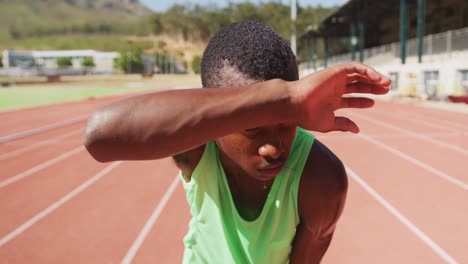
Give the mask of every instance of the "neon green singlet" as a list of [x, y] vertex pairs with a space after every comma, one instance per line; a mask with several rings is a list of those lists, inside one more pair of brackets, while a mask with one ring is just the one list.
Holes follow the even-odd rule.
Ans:
[[[183, 181], [192, 216], [189, 226], [189, 230], [184, 239], [185, 249], [183, 263], [256, 263], [288, 263], [291, 246], [299, 220], [297, 201], [300, 178], [315, 136], [298, 127], [289, 156], [284, 168], [275, 178], [261, 213], [258, 218], [252, 221], [246, 221], [239, 214], [233, 200], [219, 156], [215, 141], [207, 143], [201, 159], [194, 171], [190, 182]], [[180, 176], [183, 180], [182, 172]]]

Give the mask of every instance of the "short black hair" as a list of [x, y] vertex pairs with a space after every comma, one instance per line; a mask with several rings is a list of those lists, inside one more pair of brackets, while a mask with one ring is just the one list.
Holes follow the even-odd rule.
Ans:
[[[296, 59], [291, 49], [283, 38], [275, 31], [263, 23], [256, 21], [245, 21], [231, 24], [221, 29], [210, 41], [203, 55], [201, 67], [201, 75], [203, 87], [222, 87], [228, 85], [224, 83], [223, 71], [227, 68], [238, 71], [243, 76], [255, 81], [263, 81], [277, 78], [294, 80], [298, 79]], [[293, 63], [294, 71], [291, 76], [291, 63]]]

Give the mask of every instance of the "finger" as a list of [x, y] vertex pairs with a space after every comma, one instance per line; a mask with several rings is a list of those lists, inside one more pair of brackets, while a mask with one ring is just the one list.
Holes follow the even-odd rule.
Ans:
[[357, 73], [368, 77], [370, 80], [375, 81], [380, 80], [381, 76], [371, 67], [357, 62], [353, 62], [353, 63], [346, 64], [344, 65], [345, 69], [348, 74], [353, 74]]
[[388, 87], [390, 86], [392, 82], [391, 79], [386, 76], [379, 73], [382, 77], [382, 78], [378, 84], [382, 86]]
[[350, 74], [358, 73], [367, 77], [374, 83], [383, 86], [388, 86], [391, 84], [391, 80], [387, 77], [377, 72], [376, 70], [369, 66], [360, 63], [354, 62], [353, 63], [347, 64], [344, 65], [344, 68], [347, 73]]
[[364, 82], [371, 83], [372, 81], [367, 77], [363, 75], [355, 73], [351, 74], [348, 74], [347, 77], [347, 81], [346, 83], [362, 82]]
[[378, 95], [381, 94], [385, 94], [389, 92], [389, 87], [385, 87], [365, 82], [355, 82], [346, 85], [345, 94], [354, 93], [363, 93], [374, 94]]
[[334, 125], [331, 131], [341, 131], [346, 132], [348, 131], [354, 133], [359, 133], [359, 128], [353, 121], [348, 118], [339, 116], [338, 115], [335, 119]]
[[374, 100], [370, 99], [371, 98], [357, 97], [344, 97], [346, 98], [342, 98], [340, 104], [339, 108], [369, 108], [373, 106], [375, 104]]

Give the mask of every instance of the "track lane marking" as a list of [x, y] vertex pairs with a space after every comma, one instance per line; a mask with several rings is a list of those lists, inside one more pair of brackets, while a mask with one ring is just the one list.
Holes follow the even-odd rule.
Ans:
[[446, 262], [452, 264], [459, 263], [443, 249], [427, 235], [422, 231], [404, 215], [389, 202], [384, 198], [375, 190], [370, 186], [357, 174], [347, 166], [345, 166], [346, 170], [351, 178], [355, 181], [364, 189], [379, 203], [401, 222], [405, 226], [424, 243], [436, 253], [440, 257]]
[[466, 150], [457, 146], [438, 140], [418, 133], [413, 132], [409, 130], [396, 126], [384, 123], [384, 122], [379, 121], [372, 118], [366, 117], [362, 115], [354, 113], [350, 114], [358, 117], [367, 121], [384, 127], [399, 131], [404, 134], [420, 139], [430, 142], [431, 144], [435, 144], [460, 153], [466, 155], [468, 155], [468, 150]]
[[15, 133], [0, 137], [0, 144], [3, 143], [11, 141], [30, 136], [44, 132], [54, 129], [59, 128], [77, 123], [84, 121], [88, 118], [88, 115], [83, 115], [85, 116], [80, 116], [69, 120], [57, 122], [40, 127], [27, 130]]
[[435, 122], [440, 123], [444, 123], [449, 126], [451, 126], [452, 129], [463, 129], [463, 131], [467, 131], [468, 127], [461, 124], [446, 120], [422, 114], [423, 113], [414, 113], [414, 112], [410, 114], [409, 115], [407, 111], [399, 110], [393, 110], [397, 113], [400, 113], [400, 116], [410, 117], [419, 118], [423, 118], [427, 120], [432, 120]]
[[[399, 133], [369, 133], [368, 136], [370, 136], [383, 139], [385, 138], [400, 139], [404, 139], [413, 138], [413, 136]], [[347, 140], [352, 139], [356, 139], [355, 135], [353, 134], [320, 134], [316, 133], [315, 135], [320, 138], [323, 139], [342, 139]], [[464, 136], [468, 136], [468, 133], [456, 132], [447, 132], [443, 133], [441, 132], [439, 133], [419, 133], [422, 135], [429, 137], [448, 137]]]
[[48, 207], [8, 234], [0, 239], [0, 248], [10, 241], [18, 236], [39, 221], [57, 209], [65, 203], [83, 191], [98, 180], [104, 176], [116, 167], [122, 163], [122, 161], [118, 161], [113, 163], [106, 167], [98, 173], [76, 188]]
[[159, 202], [157, 206], [135, 240], [122, 261], [121, 264], [130, 264], [133, 260], [138, 251], [142, 245], [147, 236], [158, 219], [169, 200], [176, 188], [180, 180], [178, 175], [173, 181], [166, 191], [164, 195]]
[[429, 165], [400, 151], [393, 148], [377, 140], [365, 135], [361, 133], [357, 135], [357, 136], [384, 149], [401, 158], [424, 169], [424, 170], [428, 171], [441, 178], [461, 188], [466, 191], [468, 188], [468, 184], [465, 183], [441, 171], [436, 169]]
[[0, 160], [2, 160], [13, 157], [26, 152], [37, 148], [43, 146], [48, 145], [72, 136], [79, 133], [82, 133], [82, 129], [78, 129], [80, 130], [73, 131], [69, 133], [67, 133], [55, 138], [46, 140], [45, 141], [41, 141], [31, 145], [26, 146], [22, 148], [17, 149], [4, 153], [0, 155]]
[[439, 125], [441, 124], [436, 124], [432, 122], [421, 120], [421, 117], [418, 117], [414, 114], [412, 119], [408, 114], [400, 115], [395, 115], [393, 112], [392, 114], [385, 112], [377, 110], [374, 110], [375, 113], [386, 116], [398, 119], [403, 120], [420, 123], [426, 126], [433, 127], [433, 128], [442, 129], [450, 132], [459, 133], [462, 135], [467, 136], [468, 132], [465, 131], [468, 129], [461, 129], [450, 127], [444, 126]]
[[56, 164], [61, 161], [67, 158], [80, 152], [85, 150], [84, 146], [79, 146], [56, 157], [33, 167], [12, 177], [8, 178], [0, 183], [0, 189], [5, 187], [11, 184], [27, 177], [46, 168]]

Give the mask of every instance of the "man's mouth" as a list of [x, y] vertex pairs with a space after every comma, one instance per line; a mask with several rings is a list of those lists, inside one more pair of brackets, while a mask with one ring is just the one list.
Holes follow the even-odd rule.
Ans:
[[280, 173], [284, 166], [284, 162], [280, 160], [276, 160], [278, 161], [270, 162], [266, 162], [262, 163], [257, 166], [257, 169], [260, 173], [261, 174], [265, 176], [275, 176]]
[[280, 160], [275, 160], [277, 161], [268, 162], [266, 161], [261, 163], [257, 165], [257, 169], [262, 170], [267, 170], [276, 168], [283, 165], [284, 163], [284, 162]]

